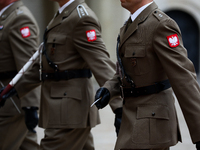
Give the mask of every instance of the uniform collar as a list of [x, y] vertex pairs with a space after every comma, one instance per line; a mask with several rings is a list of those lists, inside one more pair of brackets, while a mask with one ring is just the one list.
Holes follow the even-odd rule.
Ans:
[[133, 33], [138, 29], [138, 24], [142, 23], [146, 20], [153, 10], [157, 9], [158, 7], [154, 1], [152, 4], [151, 4], [142, 11], [130, 25], [126, 32], [125, 33], [126, 23], [120, 30], [120, 37], [121, 41], [120, 42], [120, 46], [124, 45], [123, 44], [132, 34]]
[[11, 5], [11, 6], [6, 9], [0, 17], [0, 19], [4, 19], [3, 20], [7, 18], [15, 9], [23, 5], [23, 2], [20, 0], [15, 2]]
[[154, 2], [151, 2], [139, 8], [135, 13], [131, 14], [131, 18], [132, 22], [136, 19], [139, 14], [151, 4]]
[[73, 2], [75, 1], [73, 0], [71, 0], [69, 1], [63, 5], [63, 6], [59, 8], [59, 13], [61, 14], [63, 10]]
[[73, 1], [70, 5], [67, 6], [69, 7], [65, 7], [65, 8], [60, 15], [56, 16], [58, 17], [54, 16], [54, 17], [49, 24], [47, 28], [47, 30], [49, 30], [54, 27], [60, 24], [64, 18], [67, 18], [71, 13], [75, 8], [76, 10], [76, 7], [82, 3], [84, 3], [85, 0], [77, 0]]
[[7, 10], [13, 3], [10, 4], [3, 8], [0, 12], [0, 17], [3, 13], [3, 12]]
[[73, 1], [68, 7], [65, 7], [65, 10], [64, 8], [61, 14], [61, 16], [62, 14], [64, 18], [65, 17], [69, 16], [70, 13], [80, 4], [84, 2], [84, 0], [77, 0]]

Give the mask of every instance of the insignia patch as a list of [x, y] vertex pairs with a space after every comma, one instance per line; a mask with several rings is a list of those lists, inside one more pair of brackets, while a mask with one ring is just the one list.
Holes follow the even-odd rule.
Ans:
[[135, 58], [131, 58], [131, 61], [132, 67], [135, 67], [137, 63], [137, 59]]
[[86, 31], [87, 39], [89, 42], [95, 41], [97, 39], [95, 30], [88, 30], [90, 31]]
[[22, 14], [24, 12], [22, 10], [18, 10], [17, 13], [17, 15]]
[[80, 18], [84, 16], [88, 15], [88, 13], [84, 6], [82, 5], [78, 5], [77, 8], [78, 13]]
[[176, 34], [168, 36], [167, 35], [168, 42], [170, 47], [177, 47], [180, 43], [178, 37], [178, 35]]
[[2, 30], [3, 29], [3, 25], [0, 25], [0, 30]]
[[26, 27], [24, 27], [20, 29], [21, 34], [23, 38], [26, 38], [30, 36], [30, 30], [28, 26]]

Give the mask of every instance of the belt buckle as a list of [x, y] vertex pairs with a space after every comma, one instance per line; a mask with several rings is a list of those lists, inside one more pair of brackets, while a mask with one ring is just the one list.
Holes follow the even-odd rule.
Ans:
[[122, 98], [124, 99], [124, 97], [123, 86], [120, 86], [120, 93]]

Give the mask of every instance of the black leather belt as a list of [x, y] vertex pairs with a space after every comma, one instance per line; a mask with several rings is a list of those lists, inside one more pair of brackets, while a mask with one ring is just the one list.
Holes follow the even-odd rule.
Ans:
[[88, 69], [80, 69], [78, 70], [68, 70], [61, 72], [51, 73], [47, 73], [43, 72], [42, 75], [43, 82], [45, 80], [67, 80], [75, 78], [88, 78], [92, 77], [92, 74], [90, 70]]
[[121, 92], [121, 96], [124, 97], [137, 97], [139, 96], [153, 94], [158, 93], [171, 87], [169, 80], [168, 79], [160, 82], [158, 82], [152, 85], [138, 88], [126, 88], [121, 86], [120, 90]]
[[15, 75], [19, 72], [15, 71], [8, 71], [6, 72], [0, 72], [0, 80], [7, 79], [11, 79], [15, 77]]

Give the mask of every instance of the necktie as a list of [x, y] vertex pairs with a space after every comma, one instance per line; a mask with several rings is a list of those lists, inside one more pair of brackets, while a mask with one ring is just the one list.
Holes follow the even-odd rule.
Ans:
[[126, 26], [126, 30], [125, 30], [126, 32], [129, 26], [130, 26], [132, 22], [131, 17], [130, 17], [127, 22]]

